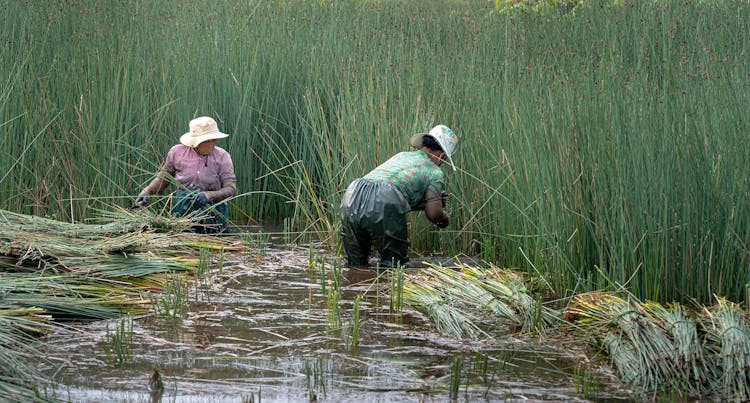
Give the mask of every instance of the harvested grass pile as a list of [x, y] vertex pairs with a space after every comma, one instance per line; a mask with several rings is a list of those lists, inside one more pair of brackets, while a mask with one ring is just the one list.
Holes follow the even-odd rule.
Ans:
[[160, 292], [168, 278], [176, 273], [188, 273], [201, 267], [202, 250], [238, 250], [242, 248], [241, 242], [223, 237], [213, 237], [185, 232], [194, 224], [192, 218], [170, 218], [157, 215], [146, 210], [134, 211], [121, 210], [103, 214], [95, 224], [73, 224], [0, 210], [0, 400], [19, 401], [38, 401], [47, 400], [37, 387], [44, 380], [29, 363], [29, 357], [36, 355], [34, 336], [53, 329], [55, 321], [116, 318], [125, 314], [147, 311], [150, 303], [148, 292]]
[[427, 268], [407, 275], [404, 282], [404, 302], [427, 315], [439, 331], [459, 337], [484, 338], [500, 333], [556, 330], [561, 337], [566, 333], [593, 345], [607, 353], [616, 372], [624, 383], [645, 393], [665, 393], [686, 398], [705, 398], [726, 401], [750, 401], [750, 322], [747, 314], [738, 305], [717, 297], [715, 306], [692, 310], [678, 304], [661, 305], [653, 302], [641, 303], [631, 296], [608, 292], [592, 292], [576, 296], [562, 314], [529, 295], [524, 277], [513, 271], [492, 266], [482, 268], [459, 265], [455, 269], [432, 265]]
[[612, 293], [597, 292], [584, 294], [575, 297], [564, 315], [576, 328], [576, 333], [590, 337], [608, 353], [615, 368], [624, 382], [647, 391], [668, 391], [682, 396], [719, 398], [723, 401], [747, 401], [750, 397], [750, 329], [747, 315], [738, 305], [719, 298], [715, 306], [697, 311], [692, 311], [678, 304], [671, 304], [666, 307], [652, 302], [641, 303], [630, 296], [624, 298]]
[[480, 268], [459, 263], [455, 268], [445, 268], [430, 264], [426, 269], [407, 275], [404, 282], [404, 302], [425, 313], [435, 324], [439, 331], [459, 337], [486, 337], [493, 333], [540, 331], [547, 328], [559, 319], [559, 313], [543, 305], [529, 295], [524, 277], [513, 271], [492, 266]]
[[0, 401], [30, 401], [39, 402], [52, 400], [45, 397], [38, 389], [37, 385], [44, 383], [44, 377], [31, 363], [31, 358], [38, 354], [33, 345], [30, 334], [43, 332], [51, 328], [44, 323], [50, 318], [44, 316], [42, 308], [19, 308], [5, 307], [0, 309]]
[[190, 272], [200, 265], [200, 249], [238, 250], [243, 246], [234, 239], [194, 234], [186, 231], [193, 223], [190, 218], [170, 218], [157, 215], [146, 210], [132, 211], [121, 210], [103, 214], [98, 224], [73, 224], [0, 210], [0, 308], [5, 306], [42, 308], [57, 320], [74, 319], [99, 319], [116, 317], [126, 312], [137, 312], [147, 309], [148, 301], [144, 296], [144, 291], [159, 291], [165, 280], [165, 273]]

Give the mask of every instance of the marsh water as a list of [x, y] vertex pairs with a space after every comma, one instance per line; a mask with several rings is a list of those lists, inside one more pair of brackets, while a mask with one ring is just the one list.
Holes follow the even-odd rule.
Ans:
[[[269, 243], [235, 255], [225, 254], [215, 267], [189, 285], [189, 305], [181, 315], [153, 314], [140, 317], [78, 324], [45, 338], [45, 371], [57, 381], [56, 397], [73, 402], [281, 402], [312, 401], [347, 402], [449, 401], [599, 401], [628, 400], [628, 393], [604, 367], [592, 366], [577, 347], [541, 339], [502, 334], [492, 340], [470, 341], [439, 334], [423, 315], [407, 306], [395, 310], [389, 275], [370, 269], [340, 267], [340, 296], [332, 302], [330, 289], [333, 285], [330, 274], [324, 284], [321, 274], [335, 272], [336, 261], [316, 246], [298, 247]], [[164, 384], [164, 393], [150, 393], [148, 383], [156, 368]], [[125, 352], [119, 357], [113, 353], [113, 335], [124, 336]], [[353, 312], [356, 297], [360, 297], [358, 321]]]

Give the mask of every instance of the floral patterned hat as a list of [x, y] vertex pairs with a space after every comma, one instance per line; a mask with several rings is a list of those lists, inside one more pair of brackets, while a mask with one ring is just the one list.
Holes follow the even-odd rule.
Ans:
[[437, 141], [446, 155], [448, 162], [455, 172], [456, 168], [452, 160], [452, 154], [455, 149], [458, 140], [454, 132], [448, 127], [444, 125], [437, 125], [430, 130], [429, 133], [418, 133], [411, 137], [410, 141], [410, 145], [415, 148], [421, 148], [423, 143], [421, 139], [425, 136], [431, 136]]

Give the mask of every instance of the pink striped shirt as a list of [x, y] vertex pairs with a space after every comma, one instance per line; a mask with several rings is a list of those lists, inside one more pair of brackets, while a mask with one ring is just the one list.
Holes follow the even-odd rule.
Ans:
[[192, 190], [211, 191], [219, 190], [228, 182], [236, 182], [233, 164], [230, 154], [216, 145], [210, 155], [202, 156], [194, 149], [178, 143], [170, 149], [162, 169], [170, 174], [187, 188]]

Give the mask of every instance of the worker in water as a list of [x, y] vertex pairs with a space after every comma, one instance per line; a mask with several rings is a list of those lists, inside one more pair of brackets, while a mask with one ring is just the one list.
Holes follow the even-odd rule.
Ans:
[[440, 166], [446, 162], [455, 170], [452, 158], [458, 139], [452, 130], [444, 125], [437, 125], [427, 133], [418, 133], [411, 137], [410, 145], [416, 150], [398, 153], [363, 177], [354, 180], [347, 188], [340, 206], [341, 238], [349, 265], [362, 266], [368, 264], [372, 244], [380, 254], [379, 267], [408, 266], [408, 241], [407, 212], [423, 210], [427, 219], [442, 229], [449, 225], [449, 216], [444, 209], [447, 195], [445, 191], [445, 175]]
[[148, 205], [149, 196], [158, 193], [172, 182], [179, 184], [173, 198], [171, 211], [174, 216], [194, 215], [201, 220], [192, 230], [201, 233], [216, 233], [225, 229], [228, 215], [228, 207], [225, 200], [236, 195], [236, 179], [232, 159], [228, 152], [217, 146], [217, 141], [229, 136], [220, 131], [215, 120], [210, 117], [204, 116], [189, 121], [190, 131], [180, 136], [180, 142], [169, 150], [166, 161], [150, 184], [144, 188], [135, 201], [135, 205]]

